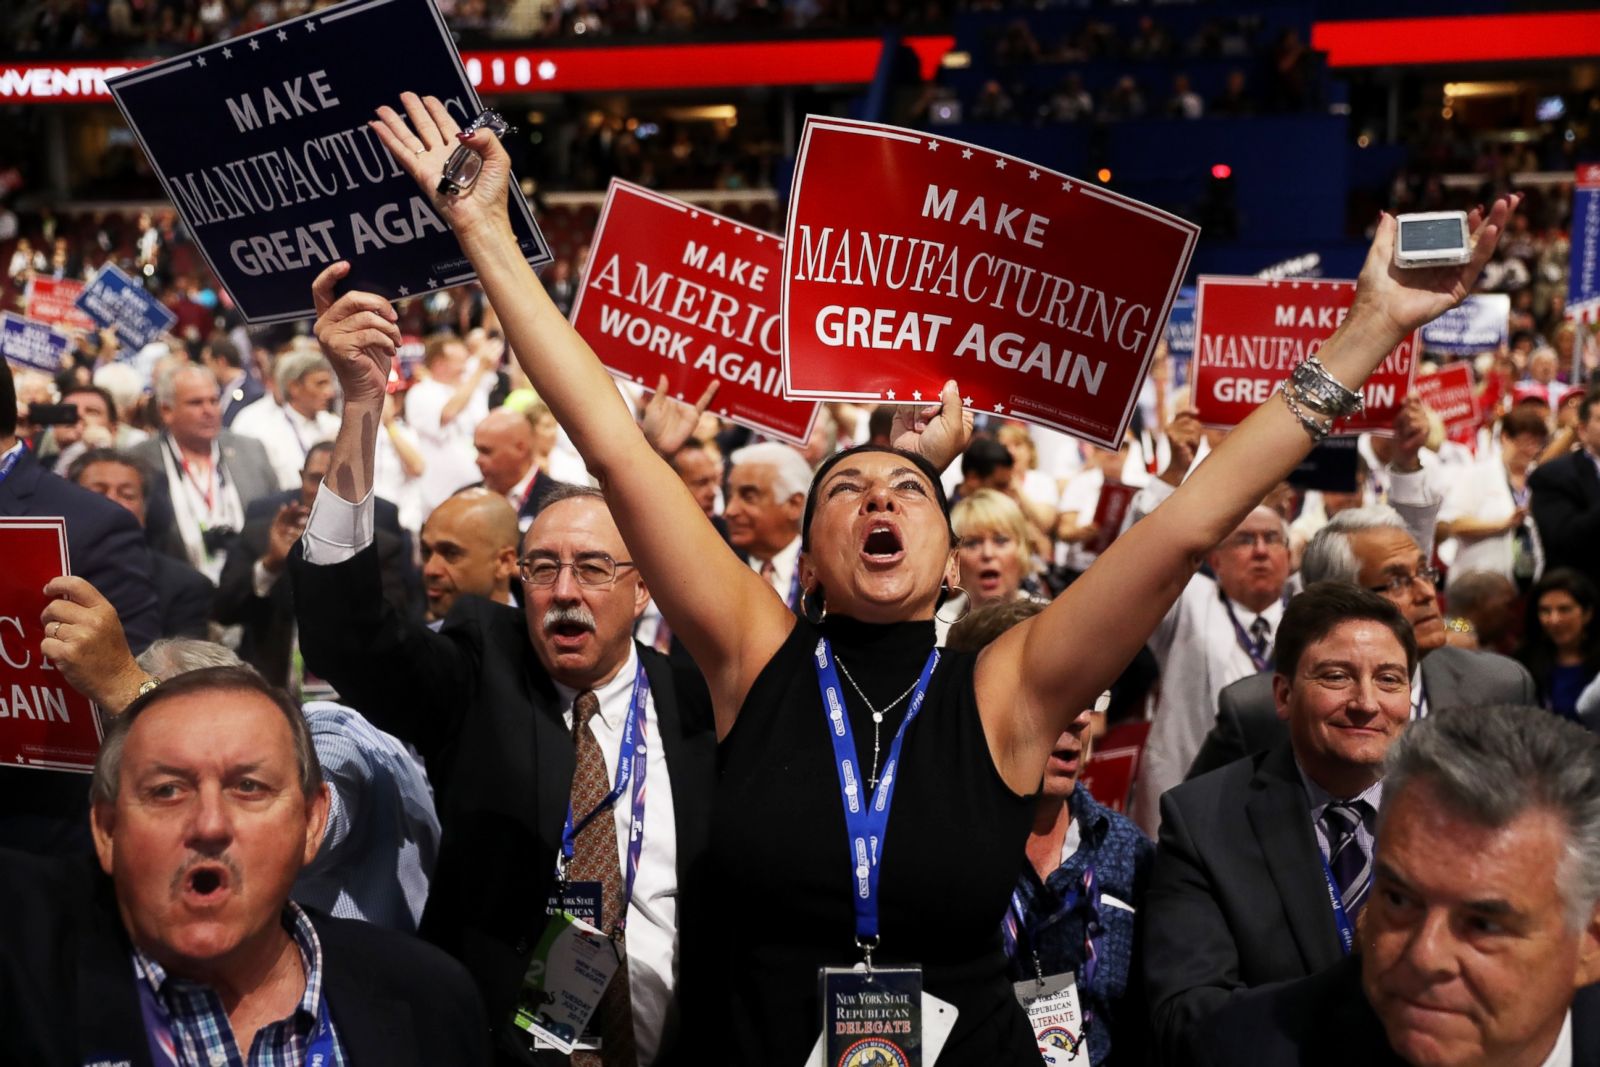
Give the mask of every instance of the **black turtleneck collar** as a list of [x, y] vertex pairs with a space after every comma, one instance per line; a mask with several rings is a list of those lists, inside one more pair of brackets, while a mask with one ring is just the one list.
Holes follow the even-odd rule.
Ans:
[[844, 616], [828, 615], [818, 627], [833, 647], [835, 653], [850, 675], [872, 701], [880, 706], [899, 695], [919, 674], [936, 642], [935, 624], [931, 619], [888, 623], [868, 623]]

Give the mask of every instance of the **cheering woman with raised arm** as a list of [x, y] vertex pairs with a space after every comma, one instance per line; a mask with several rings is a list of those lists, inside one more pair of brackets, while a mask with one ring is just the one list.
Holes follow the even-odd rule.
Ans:
[[1392, 263], [1396, 223], [1383, 217], [1347, 319], [1285, 391], [1257, 408], [1157, 511], [1122, 536], [1063, 596], [974, 656], [935, 651], [933, 614], [959, 573], [939, 472], [970, 433], [953, 382], [943, 390], [941, 411], [888, 448], [863, 446], [829, 458], [815, 476], [804, 516], [802, 579], [816, 623], [795, 617], [764, 581], [727, 548], [683, 484], [650, 448], [600, 362], [549, 299], [518, 248], [506, 212], [508, 157], [487, 129], [460, 141], [482, 157], [481, 175], [459, 196], [435, 192], [459, 129], [440, 102], [405, 94], [402, 113], [382, 107], [374, 130], [456, 233], [529, 377], [599, 480], [630, 551], [665, 618], [704, 671], [712, 696], [721, 751], [710, 877], [716, 926], [685, 930], [685, 1028], [690, 1047], [719, 1063], [803, 1065], [822, 1027], [819, 968], [851, 967], [869, 953], [876, 968], [921, 967], [924, 990], [956, 1009], [952, 1032], [941, 1042], [934, 1019], [924, 1018], [926, 1063], [941, 1043], [940, 1066], [1038, 1063], [1036, 1044], [1006, 977], [999, 930], [1026, 840], [1043, 769], [1061, 730], [1110, 683], [1141, 646], [1209, 550], [1292, 470], [1377, 365], [1411, 331], [1462, 300], [1491, 253], [1514, 202], [1499, 201], [1484, 218], [1475, 213], [1476, 253], [1462, 268], [1400, 271]]

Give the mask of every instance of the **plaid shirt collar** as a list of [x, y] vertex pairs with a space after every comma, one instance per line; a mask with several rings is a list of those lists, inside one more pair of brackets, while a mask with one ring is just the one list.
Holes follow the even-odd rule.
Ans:
[[[170, 975], [160, 964], [135, 947], [132, 952], [135, 971], [140, 981], [146, 982], [172, 1015], [174, 1023], [191, 1033], [198, 1032], [210, 1035], [219, 1031], [219, 1020], [204, 1018], [208, 1011], [222, 1011], [220, 1001], [209, 986]], [[299, 950], [306, 977], [306, 988], [293, 1013], [286, 1020], [303, 1045], [316, 1028], [322, 1001], [323, 956], [319, 938], [308, 916], [298, 905], [291, 901], [286, 904], [280, 920]], [[246, 1062], [250, 1062], [250, 1050], [236, 1050]], [[231, 1030], [220, 1029], [220, 1033], [231, 1034]], [[225, 1012], [220, 1021], [226, 1022]]]

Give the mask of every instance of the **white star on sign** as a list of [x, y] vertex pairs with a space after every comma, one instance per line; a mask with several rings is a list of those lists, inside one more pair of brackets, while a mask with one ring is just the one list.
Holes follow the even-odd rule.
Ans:
[[928, 143], [928, 147], [930, 151], [938, 151], [940, 143], [935, 140], [930, 140]]
[[429, 278], [426, 283], [428, 288], [437, 288], [437, 282], [434, 278]]
[[717, 218], [713, 218], [712, 223], [714, 227], [719, 227], [721, 220]]
[[971, 149], [963, 149], [962, 156], [963, 159], [970, 159], [973, 153]]
[[723, 416], [727, 415], [727, 408], [719, 408], [719, 414]]
[[409, 295], [410, 291], [407, 286], [402, 285], [397, 289], [400, 296], [404, 297]]
[[684, 394], [681, 390], [676, 394], [676, 398], [680, 401], [684, 399]]
[[913, 391], [913, 399], [916, 401], [922, 401], [922, 394], [920, 390]]
[[762, 243], [764, 240], [764, 235], [759, 232], [757, 232], [755, 236], [757, 243]]
[[221, 51], [225, 59], [231, 59], [233, 55], [231, 48], [226, 47]]
[[196, 59], [197, 66], [203, 68], [206, 64], [206, 58], [203, 56], [201, 56]]
[[997, 169], [1004, 169], [1007, 161], [1002, 157], [997, 157], [995, 162]]
[[308, 32], [316, 32], [316, 25], [314, 20], [308, 20], [305, 24]]
[[973, 398], [969, 396], [963, 398], [963, 404], [967, 407], [971, 407], [973, 403]]
[[1036, 169], [1030, 169], [1029, 176], [1030, 180], [1036, 180], [1039, 176], [1039, 171]]
[[889, 389], [885, 395], [888, 400], [892, 401], [896, 399], [895, 391]]
[[286, 42], [288, 37], [287, 31], [282, 29], [277, 32], [277, 36], [280, 42]]
[[691, 211], [690, 213], [692, 219], [696, 219], [700, 216], [698, 211]]
[[258, 51], [260, 46], [259, 39], [253, 38], [249, 42], [252, 51]]
[[733, 227], [735, 235], [742, 234], [742, 228], [738, 226]]
[[993, 405], [993, 411], [1000, 414], [1003, 410], [1003, 403], [998, 402]]
[[1072, 187], [1071, 182], [1067, 181], [1062, 181], [1062, 191], [1071, 191]]

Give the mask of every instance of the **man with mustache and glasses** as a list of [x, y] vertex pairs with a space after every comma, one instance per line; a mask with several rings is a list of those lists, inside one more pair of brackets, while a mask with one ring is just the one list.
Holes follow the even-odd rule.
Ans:
[[90, 785], [96, 865], [89, 857], [47, 860], [7, 852], [0, 858], [0, 1062], [8, 1064], [149, 1064], [164, 1067], [222, 1064], [488, 1064], [489, 1048], [482, 1006], [462, 966], [428, 944], [363, 921], [334, 918], [289, 902], [291, 886], [322, 844], [330, 801], [306, 721], [296, 707], [247, 667], [217, 667], [180, 674], [143, 694], [109, 722]]
[[715, 748], [703, 679], [633, 640], [631, 631], [649, 596], [599, 491], [570, 486], [551, 493], [522, 538], [518, 569], [525, 596], [522, 610], [471, 596], [459, 597], [439, 633], [399, 618], [380, 597], [371, 531], [374, 438], [397, 332], [391, 306], [370, 294], [333, 295], [347, 265], [326, 270], [313, 288], [320, 314], [315, 330], [344, 388], [344, 417], [330, 470], [290, 569], [306, 664], [379, 727], [415, 745], [429, 764], [444, 832], [420, 933], [465, 962], [488, 1005], [499, 1064], [567, 1063], [569, 1058], [524, 1026], [540, 1008], [523, 990], [550, 990], [534, 972], [569, 916], [591, 924], [614, 942], [618, 966], [571, 1063], [646, 1066], [671, 1055], [675, 1024], [679, 883], [706, 847]]

